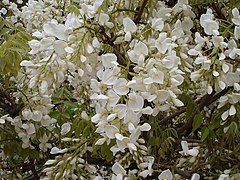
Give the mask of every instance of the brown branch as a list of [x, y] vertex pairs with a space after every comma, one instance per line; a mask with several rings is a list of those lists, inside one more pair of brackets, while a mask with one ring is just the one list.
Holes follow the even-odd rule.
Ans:
[[183, 108], [176, 112], [162, 119], [158, 122], [159, 125], [164, 124], [176, 117], [184, 113], [185, 111], [186, 113], [186, 107], [183, 107]]
[[117, 62], [121, 65], [125, 66], [126, 65], [124, 53], [121, 52], [120, 47], [119, 45], [114, 44], [115, 38], [111, 37], [106, 34], [105, 29], [103, 26], [100, 26], [99, 33], [101, 34], [99, 34], [103, 42], [104, 43], [109, 45], [113, 48], [113, 52], [117, 57]]
[[191, 178], [191, 174], [190, 171], [185, 170], [185, 171], [178, 168], [176, 168], [175, 167], [174, 172], [180, 175], [185, 178]]
[[216, 6], [216, 2], [215, 2], [211, 4], [212, 7], [216, 13], [218, 18], [222, 19], [227, 20], [223, 13], [222, 14], [221, 9]]
[[[210, 105], [222, 96], [226, 94], [231, 88], [229, 87], [225, 89], [220, 92], [214, 96], [213, 96], [215, 92], [214, 92], [211, 94], [210, 95], [206, 94], [202, 99], [198, 107], [199, 111], [202, 111], [204, 107], [206, 107]], [[194, 117], [197, 113], [197, 111], [195, 111], [185, 124], [181, 127], [177, 129], [177, 132], [180, 133], [184, 132], [185, 130], [190, 128], [192, 125]]]
[[224, 59], [226, 60], [238, 62], [240, 62], [240, 59], [239, 58], [235, 59], [227, 58], [228, 59]]
[[143, 2], [139, 10], [138, 10], [136, 15], [135, 16], [134, 20], [135, 24], [138, 24], [140, 22], [142, 14], [146, 5], [147, 5], [148, 1], [149, 0], [143, 0]]
[[[167, 122], [172, 120], [174, 118], [184, 113], [184, 111], [185, 113], [187, 108], [186, 107], [182, 107], [180, 110], [162, 119], [158, 122], [159, 125], [167, 123]], [[206, 97], [204, 95], [203, 97], [195, 101], [196, 104], [199, 104], [202, 100], [202, 99]]]

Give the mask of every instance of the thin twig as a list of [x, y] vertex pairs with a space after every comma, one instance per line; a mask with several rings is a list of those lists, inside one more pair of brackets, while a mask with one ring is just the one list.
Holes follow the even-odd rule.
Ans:
[[147, 5], [148, 1], [149, 0], [143, 0], [142, 6], [140, 8], [134, 19], [135, 24], [138, 24], [140, 22], [142, 14], [146, 5]]
[[185, 171], [178, 168], [175, 168], [174, 172], [184, 177], [185, 178], [191, 178], [191, 176], [190, 171], [185, 170]]

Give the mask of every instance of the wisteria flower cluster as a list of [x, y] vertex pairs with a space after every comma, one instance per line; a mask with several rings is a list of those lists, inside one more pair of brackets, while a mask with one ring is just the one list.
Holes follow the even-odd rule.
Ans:
[[[219, 178], [220, 179], [239, 179], [239, 154], [240, 124], [239, 120], [240, 96], [240, 50], [239, 46], [240, 32], [240, 17], [238, 8], [225, 8], [226, 13], [221, 12], [221, 8], [215, 5], [204, 7], [202, 12], [198, 12], [196, 7], [189, 0], [179, 0], [175, 3], [162, 1], [100, 0], [30, 0], [25, 4], [21, 1], [14, 3], [4, 0], [0, 14], [6, 18], [3, 27], [11, 24], [11, 28], [22, 27], [11, 32], [24, 31], [29, 39], [24, 50], [27, 51], [20, 63], [17, 75], [12, 75], [10, 71], [0, 77], [13, 86], [7, 94], [0, 92], [5, 99], [0, 104], [1, 109], [0, 128], [4, 130], [0, 135], [0, 157], [0, 176], [8, 178], [24, 178], [31, 175], [38, 179], [110, 179], [114, 180], [129, 179], [177, 179], [186, 178], [194, 180]], [[9, 37], [5, 31], [0, 49], [0, 58], [7, 54], [7, 47], [11, 51], [23, 53], [21, 45], [10, 47], [11, 39], [19, 38], [14, 34]], [[7, 109], [5, 104], [10, 104], [11, 110]], [[12, 130], [10, 138], [6, 136]], [[16, 150], [8, 150], [17, 146]]]

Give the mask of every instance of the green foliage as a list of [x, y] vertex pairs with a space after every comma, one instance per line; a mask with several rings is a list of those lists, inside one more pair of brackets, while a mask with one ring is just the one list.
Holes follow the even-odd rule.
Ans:
[[194, 116], [192, 127], [193, 126], [192, 132], [193, 132], [199, 128], [202, 124], [204, 119], [202, 114], [201, 113], [196, 115], [195, 114], [195, 118]]
[[19, 70], [19, 65], [21, 61], [22, 61], [26, 54], [30, 49], [28, 45], [28, 41], [32, 38], [31, 37], [28, 33], [23, 30], [21, 26], [17, 27], [16, 27], [11, 23], [7, 21], [1, 17], [0, 20], [0, 27], [1, 31], [0, 32], [0, 36], [2, 40], [0, 42], [1, 43], [0, 50], [0, 74], [6, 74], [10, 73], [12, 75], [16, 76]]

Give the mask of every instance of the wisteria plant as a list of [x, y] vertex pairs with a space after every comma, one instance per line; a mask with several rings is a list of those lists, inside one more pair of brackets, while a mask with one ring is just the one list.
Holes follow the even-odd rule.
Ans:
[[174, 1], [140, 0], [42, 0], [16, 1], [2, 0], [0, 4], [0, 150], [0, 179], [92, 179], [96, 180], [109, 179], [115, 180], [148, 179], [189, 179], [194, 180], [205, 179], [234, 180], [240, 179], [240, 44], [240, 17], [238, 1], [182, 0]]

